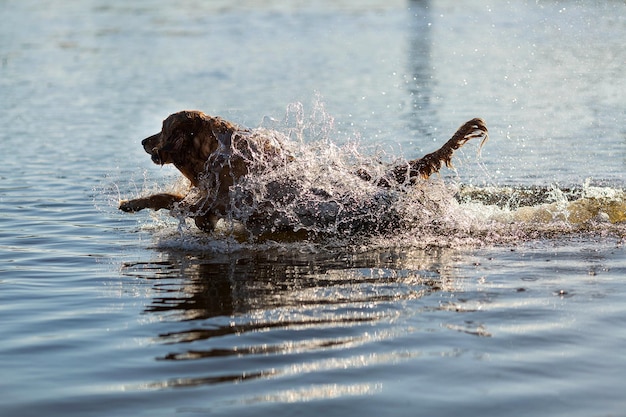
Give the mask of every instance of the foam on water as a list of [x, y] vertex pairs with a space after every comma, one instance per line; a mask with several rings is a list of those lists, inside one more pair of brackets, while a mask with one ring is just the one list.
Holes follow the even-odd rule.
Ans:
[[[431, 246], [451, 247], [505, 243], [583, 233], [609, 234], [624, 237], [626, 233], [626, 197], [623, 189], [593, 186], [589, 180], [575, 188], [561, 188], [555, 185], [530, 187], [505, 187], [499, 186], [477, 187], [448, 183], [439, 174], [413, 184], [392, 184], [389, 188], [376, 185], [390, 164], [397, 165], [406, 161], [377, 150], [369, 157], [357, 138], [348, 138], [340, 144], [333, 141], [334, 129], [333, 121], [319, 100], [308, 118], [299, 104], [290, 105], [283, 120], [265, 119], [262, 126], [252, 131], [252, 135], [270, 135], [280, 142], [290, 155], [288, 162], [258, 169], [258, 174], [246, 176], [231, 188], [231, 208], [228, 216], [213, 233], [199, 232], [188, 218], [188, 213], [175, 213], [176, 219], [168, 219], [161, 214], [155, 215], [143, 227], [155, 235], [158, 246], [195, 250], [226, 252], [247, 248], [286, 247], [313, 250], [320, 246], [351, 246], [365, 248], [388, 246], [426, 247]], [[190, 186], [185, 180], [162, 186], [183, 193]], [[372, 181], [364, 181], [352, 173], [364, 168], [372, 177]], [[140, 195], [155, 191], [155, 184], [147, 179]]]

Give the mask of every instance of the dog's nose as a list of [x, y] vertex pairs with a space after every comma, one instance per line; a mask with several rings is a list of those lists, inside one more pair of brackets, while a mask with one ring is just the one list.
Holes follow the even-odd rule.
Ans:
[[153, 149], [154, 145], [158, 143], [160, 138], [160, 133], [158, 133], [144, 139], [141, 143], [145, 150], [147, 148]]

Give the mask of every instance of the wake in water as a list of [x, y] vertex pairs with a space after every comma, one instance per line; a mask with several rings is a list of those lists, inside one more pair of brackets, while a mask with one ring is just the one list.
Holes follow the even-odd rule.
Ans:
[[[311, 119], [306, 119], [301, 105], [291, 105], [282, 123], [276, 122], [244, 133], [253, 137], [268, 138], [282, 148], [280, 161], [248, 157], [246, 162], [252, 175], [243, 175], [227, 182], [228, 190], [221, 219], [212, 219], [209, 235], [197, 233], [187, 226], [190, 218], [197, 217], [201, 207], [183, 204], [188, 200], [213, 198], [210, 190], [203, 190], [193, 178], [172, 194], [161, 194], [175, 199], [173, 206], [166, 206], [180, 223], [176, 233], [166, 228], [161, 240], [164, 245], [200, 246], [222, 242], [256, 245], [270, 241], [322, 242], [333, 245], [368, 245], [455, 246], [467, 244], [503, 243], [523, 239], [584, 232], [616, 233], [623, 236], [626, 217], [626, 200], [623, 190], [593, 187], [587, 184], [578, 189], [540, 188], [479, 188], [446, 184], [440, 179], [426, 179], [432, 171], [437, 171], [442, 163], [450, 165], [451, 152], [470, 139], [481, 136], [480, 126], [475, 126], [462, 138], [448, 142], [456, 145], [429, 166], [431, 170], [420, 171], [420, 164], [434, 153], [414, 162], [399, 159], [384, 164], [380, 155], [372, 157], [362, 154], [357, 143], [351, 141], [340, 147], [329, 139], [333, 133], [333, 121], [318, 103]], [[152, 152], [154, 162], [164, 163], [165, 153]], [[144, 204], [145, 197], [129, 201]], [[213, 189], [220, 185], [218, 177], [213, 183]]]

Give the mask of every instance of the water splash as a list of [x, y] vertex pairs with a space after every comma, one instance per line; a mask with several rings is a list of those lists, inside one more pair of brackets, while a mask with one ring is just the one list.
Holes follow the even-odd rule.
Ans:
[[[319, 99], [308, 117], [300, 103], [290, 105], [283, 120], [264, 119], [262, 126], [252, 131], [252, 135], [270, 135], [282, 144], [289, 155], [282, 163], [258, 167], [258, 174], [246, 176], [231, 188], [229, 216], [210, 234], [199, 232], [189, 222], [187, 213], [177, 213], [178, 223], [168, 225], [157, 221], [147, 226], [156, 235], [159, 246], [226, 252], [247, 247], [262, 249], [267, 246], [297, 245], [303, 250], [313, 250], [320, 245], [365, 247], [394, 246], [443, 246], [450, 247], [506, 243], [580, 233], [599, 233], [626, 236], [626, 196], [623, 189], [593, 186], [589, 180], [579, 187], [562, 188], [556, 185], [531, 187], [477, 187], [446, 183], [439, 175], [413, 184], [394, 184], [388, 188], [376, 185], [385, 174], [390, 163], [398, 164], [407, 162], [401, 158], [392, 157], [379, 150], [370, 155], [357, 139], [348, 138], [340, 144], [333, 141], [334, 122]], [[352, 173], [364, 168], [371, 176], [371, 181], [364, 181]], [[174, 187], [180, 190], [190, 186], [184, 182], [178, 182]], [[251, 163], [267, 164], [264, 160]]]

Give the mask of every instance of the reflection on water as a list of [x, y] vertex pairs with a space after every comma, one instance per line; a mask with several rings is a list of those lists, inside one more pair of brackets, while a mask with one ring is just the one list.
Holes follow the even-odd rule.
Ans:
[[[158, 365], [140, 379], [123, 385], [125, 391], [144, 393], [159, 391], [159, 395], [192, 398], [180, 410], [190, 413], [251, 413], [248, 406], [278, 407], [312, 401], [377, 401], [400, 392], [403, 399], [415, 394], [413, 401], [433, 405], [442, 404], [434, 400], [444, 385], [456, 399], [451, 404], [469, 402], [473, 410], [484, 410], [481, 389], [498, 390], [493, 378], [517, 384], [519, 373], [534, 375], [523, 389], [532, 389], [545, 407], [553, 403], [553, 379], [576, 375], [581, 368], [610, 366], [611, 360], [591, 356], [577, 346], [604, 345], [588, 327], [590, 322], [613, 328], [619, 306], [610, 302], [624, 298], [611, 292], [624, 268], [623, 241], [598, 237], [594, 247], [588, 237], [577, 243], [577, 238], [535, 242], [500, 248], [465, 249], [440, 247], [363, 249], [303, 250], [302, 246], [290, 244], [257, 251], [243, 248], [224, 253], [207, 250], [157, 248], [153, 259], [123, 263], [120, 273], [149, 288], [143, 314], [153, 331], [149, 335], [151, 360]], [[588, 384], [602, 384], [603, 378], [594, 377]], [[621, 336], [605, 349], [613, 351]], [[193, 393], [204, 393], [194, 401]]]
[[315, 400], [316, 399], [330, 399], [348, 396], [357, 396], [370, 395], [379, 392], [382, 387], [378, 384], [355, 384], [349, 385], [329, 384], [327, 385], [320, 385], [307, 389], [291, 390], [287, 390], [277, 393], [253, 397], [245, 401], [244, 404], [250, 404], [268, 402], [292, 403]]
[[[455, 251], [443, 248], [430, 248], [419, 250], [384, 250], [361, 253], [302, 253], [286, 250], [259, 252], [240, 252], [224, 255], [193, 253], [171, 250], [163, 251], [163, 259], [156, 261], [126, 263], [122, 269], [123, 274], [151, 282], [153, 296], [151, 303], [145, 307], [145, 314], [158, 316], [162, 320], [179, 323], [176, 329], [157, 335], [155, 341], [168, 347], [169, 351], [156, 359], [166, 361], [187, 361], [232, 362], [220, 371], [211, 365], [209, 373], [153, 383], [148, 388], [172, 387], [222, 383], [299, 374], [336, 369], [359, 368], [379, 363], [395, 362], [420, 353], [411, 349], [381, 354], [342, 354], [337, 352], [357, 352], [365, 346], [395, 339], [416, 330], [397, 324], [404, 320], [403, 305], [442, 292], [454, 292], [456, 284], [454, 276]], [[369, 392], [374, 386], [334, 386], [322, 385], [306, 391], [289, 391], [271, 395], [315, 397], [333, 392], [338, 395]], [[451, 324], [449, 328], [480, 336], [487, 336], [488, 332], [482, 328], [476, 329], [471, 323], [464, 325]], [[463, 308], [450, 301], [423, 309], [464, 312]], [[285, 355], [307, 358], [291, 363], [280, 358]], [[244, 357], [254, 363], [262, 357], [263, 365], [245, 366]], [[320, 353], [336, 351], [331, 357]]]
[[[407, 104], [408, 110], [402, 113], [415, 136], [426, 142], [426, 138], [430, 138], [434, 136], [433, 126], [437, 116], [437, 110], [433, 103], [432, 75], [431, 49], [432, 45], [431, 32], [432, 23], [430, 0], [411, 0], [409, 4], [410, 23], [407, 33], [408, 40], [407, 53], [407, 75], [404, 81], [410, 97]], [[442, 137], [438, 140], [446, 139]]]
[[[194, 320], [222, 316], [249, 314], [268, 309], [310, 306], [314, 307], [361, 303], [365, 304], [421, 297], [450, 284], [452, 250], [443, 248], [432, 248], [422, 250], [402, 251], [388, 250], [364, 253], [332, 254], [313, 254], [270, 252], [247, 252], [222, 255], [189, 253], [170, 250], [164, 253], [166, 260], [124, 264], [123, 274], [153, 280], [154, 296], [152, 304], [145, 311], [149, 313], [163, 313], [177, 320]], [[362, 321], [364, 317], [353, 317], [348, 320]]]

